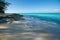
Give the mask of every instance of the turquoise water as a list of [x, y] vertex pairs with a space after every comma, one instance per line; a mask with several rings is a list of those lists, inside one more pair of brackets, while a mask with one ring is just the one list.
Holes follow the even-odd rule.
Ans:
[[[22, 20], [20, 19], [20, 21], [18, 21], [20, 23], [14, 24], [14, 23], [8, 24], [6, 25], [5, 24], [3, 26], [8, 26], [8, 28], [4, 29], [3, 28], [2, 29], [0, 28], [0, 38], [1, 40], [60, 40], [60, 25], [57, 25], [60, 24], [60, 14], [59, 13], [56, 13], [55, 14], [53, 13], [51, 14], [51, 13], [49, 13], [47, 14], [47, 13], [22, 13], [22, 15], [25, 15], [23, 17], [25, 20]], [[44, 36], [44, 35], [47, 35], [47, 36]], [[39, 38], [42, 38], [42, 39], [39, 39]], [[57, 24], [57, 23], [59, 23]], [[56, 24], [55, 24], [56, 23]]]
[[29, 16], [31, 16], [39, 18], [39, 19], [48, 21], [53, 22], [60, 24], [60, 13], [22, 13], [22, 15]]
[[[28, 28], [29, 26], [32, 27], [36, 27], [37, 29], [37, 27], [41, 28], [42, 26], [43, 30], [44, 31], [41, 31], [42, 32], [45, 31], [43, 32], [54, 34], [52, 35], [56, 34], [54, 35], [59, 35], [60, 38], [60, 14], [58, 13], [23, 13], [21, 14], [25, 16], [24, 17], [27, 21]], [[37, 31], [33, 31], [36, 32], [41, 32], [39, 31], [41, 30]]]

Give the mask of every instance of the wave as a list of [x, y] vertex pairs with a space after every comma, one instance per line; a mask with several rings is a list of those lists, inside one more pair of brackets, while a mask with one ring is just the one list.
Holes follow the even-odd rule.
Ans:
[[35, 17], [41, 20], [43, 20], [53, 22], [60, 24], [60, 13], [22, 13], [22, 15], [26, 16]]
[[[41, 17], [31, 16], [24, 16], [24, 17], [26, 21], [26, 25], [30, 28], [35, 28], [40, 30], [33, 31], [36, 32], [40, 32], [40, 31], [44, 33], [50, 33], [60, 35], [60, 31], [59, 33], [60, 27], [58, 23], [57, 25], [57, 23], [44, 20], [38, 19]], [[42, 29], [41, 31], [40, 29], [41, 27]], [[29, 31], [30, 31], [30, 30], [29, 29]]]

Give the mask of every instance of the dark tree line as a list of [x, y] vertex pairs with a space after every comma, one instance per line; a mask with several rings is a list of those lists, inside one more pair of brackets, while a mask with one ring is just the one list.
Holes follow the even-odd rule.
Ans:
[[0, 14], [3, 13], [5, 13], [5, 11], [7, 7], [9, 4], [8, 2], [5, 2], [5, 0], [0, 0]]

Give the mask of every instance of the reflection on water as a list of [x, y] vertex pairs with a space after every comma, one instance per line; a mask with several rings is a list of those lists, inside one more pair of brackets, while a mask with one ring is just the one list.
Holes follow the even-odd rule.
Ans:
[[[31, 17], [33, 18], [26, 18], [26, 20], [20, 20], [18, 23], [17, 21], [12, 23], [13, 24], [2, 24], [0, 27], [0, 40], [60, 40], [60, 30], [59, 32], [60, 28], [59, 25], [55, 23], [44, 21], [38, 19]], [[17, 23], [16, 24], [16, 22], [17, 22]]]

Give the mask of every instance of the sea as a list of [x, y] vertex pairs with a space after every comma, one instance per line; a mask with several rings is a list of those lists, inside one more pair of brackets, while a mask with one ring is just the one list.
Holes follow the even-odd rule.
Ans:
[[19, 21], [15, 21], [15, 23], [13, 22], [10, 24], [3, 24], [1, 25], [0, 23], [0, 40], [60, 40], [60, 13], [16, 13], [19, 14], [23, 15], [22, 19], [23, 17], [23, 21], [21, 18]]
[[[55, 34], [55, 35], [60, 37], [60, 13], [23, 13], [21, 14], [25, 16], [24, 17], [27, 21], [27, 25], [30, 26], [38, 28], [37, 27], [39, 26], [41, 28], [42, 26], [44, 32], [45, 31], [47, 33]], [[38, 32], [39, 32], [39, 31], [38, 30]]]
[[33, 17], [34, 17], [39, 19], [51, 22], [56, 22], [54, 23], [60, 24], [60, 13], [22, 13], [22, 15], [30, 17], [28, 16]]

